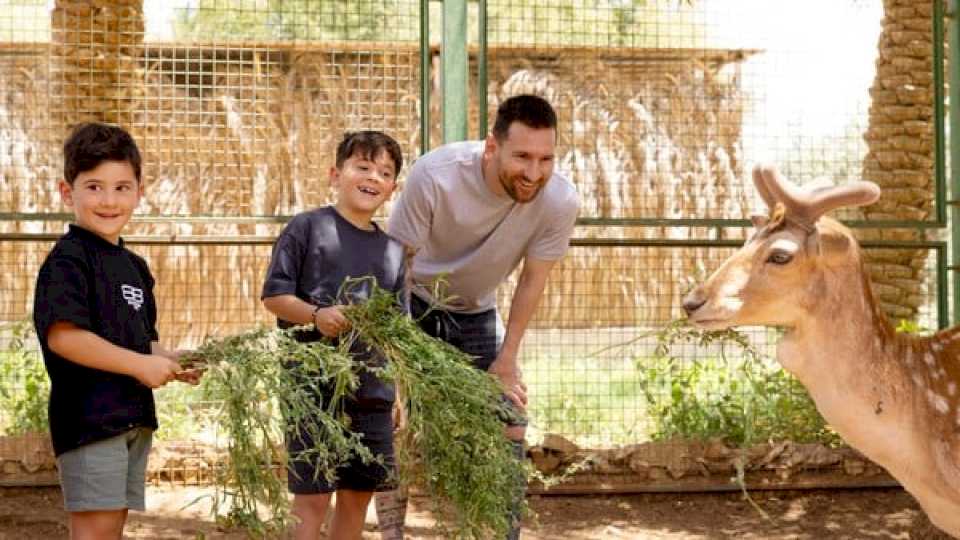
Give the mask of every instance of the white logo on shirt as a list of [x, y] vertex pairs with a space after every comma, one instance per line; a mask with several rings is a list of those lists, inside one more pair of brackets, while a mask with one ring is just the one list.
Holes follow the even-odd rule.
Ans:
[[128, 303], [131, 306], [138, 311], [144, 302], [144, 297], [142, 289], [125, 284], [121, 284], [121, 289], [123, 297]]

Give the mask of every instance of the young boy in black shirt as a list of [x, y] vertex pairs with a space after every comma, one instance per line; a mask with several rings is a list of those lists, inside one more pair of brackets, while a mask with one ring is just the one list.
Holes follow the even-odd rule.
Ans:
[[140, 152], [131, 136], [121, 128], [97, 123], [79, 125], [64, 144], [64, 177], [57, 186], [65, 203], [75, 213], [75, 222], [54, 246], [41, 267], [37, 279], [34, 309], [35, 326], [51, 384], [49, 421], [72, 538], [121, 538], [128, 509], [144, 510], [145, 470], [153, 432], [157, 426], [152, 390], [174, 379], [181, 370], [174, 354], [158, 346], [153, 278], [144, 260], [126, 249], [120, 235], [142, 196]]
[[[262, 293], [263, 305], [277, 316], [280, 327], [313, 324], [316, 330], [304, 339], [336, 338], [350, 326], [341, 310], [344, 305], [363, 301], [370, 295], [368, 281], [348, 289], [345, 299], [339, 294], [345, 279], [373, 276], [380, 288], [400, 293], [404, 284], [403, 247], [383, 232], [372, 220], [375, 213], [390, 196], [396, 186], [396, 177], [402, 166], [402, 154], [397, 142], [380, 131], [347, 133], [337, 148], [336, 163], [330, 172], [330, 183], [337, 193], [336, 204], [299, 214], [292, 219], [277, 239]], [[314, 443], [302, 434], [293, 434], [287, 439], [292, 469], [288, 474], [288, 487], [294, 495], [293, 513], [299, 519], [294, 538], [318, 538], [332, 492], [337, 491], [336, 507], [329, 538], [360, 538], [367, 507], [374, 491], [390, 490], [394, 456], [392, 406], [395, 399], [394, 389], [368, 370], [360, 369], [361, 383], [353, 398], [345, 400], [345, 409], [351, 419], [351, 430], [362, 434], [362, 442], [376, 454], [383, 456], [386, 466], [376, 463], [364, 464], [357, 458], [337, 471], [337, 482], [329, 483], [296, 455]], [[351, 350], [359, 363], [379, 363], [383, 361], [361, 345]]]

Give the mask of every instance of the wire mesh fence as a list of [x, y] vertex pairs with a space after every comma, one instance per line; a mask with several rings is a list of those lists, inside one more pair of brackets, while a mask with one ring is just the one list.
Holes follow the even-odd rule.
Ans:
[[[494, 0], [487, 2], [487, 58], [472, 54], [471, 133], [480, 133], [479, 60], [487, 62], [487, 114], [491, 119], [500, 101], [521, 92], [547, 96], [559, 113], [557, 166], [576, 184], [582, 200], [578, 241], [554, 272], [521, 354], [531, 396], [531, 440], [540, 470], [554, 473], [575, 462], [620, 485], [656, 480], [658, 467], [681, 479], [697, 469], [687, 440], [723, 440], [730, 446], [762, 440], [757, 423], [773, 424], [775, 439], [830, 442], [803, 390], [770, 362], [775, 332], [751, 328], [746, 335], [763, 357], [749, 363], [735, 344], [700, 347], [679, 341], [664, 349], [683, 294], [732, 251], [728, 244], [744, 237], [741, 220], [758, 206], [748, 175], [751, 162], [769, 159], [802, 184], [824, 175], [838, 183], [865, 177], [885, 187], [882, 200], [864, 211], [840, 214], [850, 220], [907, 222], [911, 229], [858, 228], [862, 240], [895, 242], [886, 248], [870, 247], [872, 276], [887, 314], [932, 331], [938, 324], [938, 253], [925, 230], [937, 225], [938, 176], [936, 63], [943, 37], [936, 32], [937, 2], [821, 1], [794, 6], [760, 1], [581, 2], [554, 0]], [[428, 54], [433, 96], [421, 96], [420, 3], [412, 0], [381, 2], [199, 0], [187, 2], [7, 2], [0, 20], [0, 321], [11, 323], [29, 318], [35, 273], [65, 221], [56, 185], [61, 170], [59, 147], [70, 126], [88, 118], [120, 123], [131, 130], [143, 151], [146, 195], [127, 233], [157, 278], [161, 339], [171, 347], [190, 348], [207, 339], [274, 323], [258, 299], [272, 240], [290, 215], [328, 202], [327, 177], [337, 142], [346, 129], [382, 129], [398, 139], [409, 163], [421, 152], [421, 104], [439, 116], [437, 49]], [[180, 449], [155, 460], [163, 481], [202, 481], [215, 460], [198, 449], [217, 442], [204, 426], [189, 420], [200, 405], [188, 388], [160, 391], [161, 439]], [[22, 402], [34, 398], [27, 373], [5, 359], [0, 396]], [[0, 407], [0, 432], [12, 435], [19, 420], [12, 407]], [[771, 419], [786, 411], [807, 414], [792, 427]], [[501, 312], [507, 316], [513, 278], [500, 291]], [[476, 43], [479, 4], [471, 3], [471, 41]], [[439, 5], [430, 3], [431, 31], [439, 36]], [[426, 133], [432, 148], [440, 142], [439, 124]], [[7, 330], [3, 348], [14, 351], [14, 334]]]

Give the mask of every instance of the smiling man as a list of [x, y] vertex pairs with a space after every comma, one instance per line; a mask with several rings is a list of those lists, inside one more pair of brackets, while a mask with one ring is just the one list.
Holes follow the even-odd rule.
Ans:
[[[521, 414], [528, 400], [517, 359], [522, 338], [540, 300], [551, 269], [567, 250], [580, 203], [572, 182], [554, 171], [557, 122], [555, 111], [545, 99], [530, 95], [518, 95], [505, 100], [499, 107], [493, 131], [484, 140], [447, 144], [419, 158], [413, 167], [388, 222], [388, 233], [405, 245], [410, 255], [411, 313], [425, 331], [453, 345], [475, 358], [474, 366], [498, 376], [505, 393]], [[496, 290], [522, 262], [522, 269], [505, 330], [496, 306]], [[522, 458], [525, 422], [520, 413], [505, 420], [507, 436], [516, 444], [518, 458]], [[377, 504], [386, 537], [399, 537], [403, 518], [387, 515], [388, 500], [380, 496]], [[520, 534], [517, 526], [510, 537]]]

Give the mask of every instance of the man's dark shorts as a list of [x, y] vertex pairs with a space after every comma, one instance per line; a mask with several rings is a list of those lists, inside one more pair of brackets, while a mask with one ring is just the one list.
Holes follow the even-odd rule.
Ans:
[[[495, 309], [475, 314], [465, 314], [435, 309], [431, 310], [429, 304], [415, 295], [411, 295], [411, 315], [427, 334], [442, 340], [471, 356], [475, 368], [486, 371], [496, 359], [502, 344], [502, 333], [497, 328], [501, 326]], [[512, 413], [501, 418], [507, 426], [527, 426], [527, 421], [524, 415], [508, 397], [503, 396]]]

